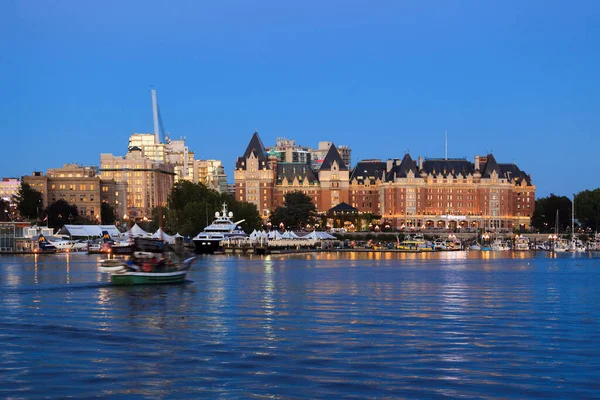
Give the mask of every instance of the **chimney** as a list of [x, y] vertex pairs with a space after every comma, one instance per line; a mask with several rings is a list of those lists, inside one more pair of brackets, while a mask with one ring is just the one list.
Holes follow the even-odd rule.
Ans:
[[475, 171], [479, 171], [480, 169], [480, 158], [477, 154], [475, 157], [475, 162], [474, 167]]
[[386, 172], [389, 172], [391, 169], [393, 165], [393, 161], [392, 159], [388, 159], [386, 162]]
[[424, 157], [420, 156], [418, 158], [418, 169], [420, 172], [423, 168], [423, 158]]

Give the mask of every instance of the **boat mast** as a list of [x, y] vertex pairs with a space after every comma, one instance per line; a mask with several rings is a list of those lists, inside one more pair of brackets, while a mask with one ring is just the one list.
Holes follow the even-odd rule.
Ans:
[[574, 222], [574, 212], [575, 198], [575, 194], [573, 194], [572, 211], [572, 227], [571, 231], [572, 239], [572, 246], [574, 249], [575, 245], [575, 241]]

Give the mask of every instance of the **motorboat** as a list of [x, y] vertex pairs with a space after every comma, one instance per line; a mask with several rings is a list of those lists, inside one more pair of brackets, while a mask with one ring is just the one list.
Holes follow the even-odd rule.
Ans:
[[491, 246], [491, 250], [494, 251], [506, 251], [510, 250], [510, 247], [507, 241], [497, 239], [492, 242]]
[[570, 247], [568, 241], [565, 239], [556, 239], [552, 244], [552, 250], [555, 252], [568, 252]]
[[409, 240], [405, 240], [397, 244], [396, 248], [399, 250], [416, 252], [429, 251], [433, 251], [434, 249], [432, 243], [424, 240], [410, 239]]
[[215, 220], [196, 236], [192, 239], [195, 246], [195, 252], [201, 254], [212, 254], [222, 246], [223, 241], [247, 240], [248, 236], [240, 226], [244, 219], [236, 222], [232, 222], [233, 213], [227, 210], [227, 204], [223, 203], [221, 212], [215, 212]]
[[123, 259], [105, 259], [101, 260], [98, 269], [99, 272], [114, 272], [126, 270], [128, 268], [127, 261]]
[[173, 251], [170, 246], [159, 239], [138, 237], [134, 239], [132, 246], [133, 253], [130, 259], [126, 261], [118, 260], [103, 261], [98, 271], [110, 273], [111, 283], [114, 285], [124, 286], [150, 284], [161, 284], [184, 283], [187, 271], [192, 265], [197, 256], [188, 257], [184, 259]]
[[441, 239], [437, 239], [433, 242], [433, 246], [434, 250], [446, 250], [446, 245], [444, 240]]
[[514, 249], [516, 251], [529, 251], [530, 249], [530, 242], [528, 238], [521, 235], [521, 236], [517, 235], [515, 238], [515, 242]]

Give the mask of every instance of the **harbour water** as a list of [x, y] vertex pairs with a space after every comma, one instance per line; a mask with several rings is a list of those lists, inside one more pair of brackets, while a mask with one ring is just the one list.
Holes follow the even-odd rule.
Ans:
[[111, 287], [107, 275], [96, 272], [99, 256], [79, 255], [4, 256], [0, 258], [0, 361], [0, 398], [42, 398], [131, 396], [141, 398], [523, 398], [599, 398], [600, 392], [600, 259], [589, 254], [536, 254], [528, 253], [454, 252], [433, 254], [333, 253], [254, 257], [200, 256], [183, 285], [124, 287]]

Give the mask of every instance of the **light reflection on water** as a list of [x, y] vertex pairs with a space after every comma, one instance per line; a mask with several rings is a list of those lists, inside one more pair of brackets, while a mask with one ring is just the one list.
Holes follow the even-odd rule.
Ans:
[[0, 258], [0, 297], [4, 311], [0, 317], [2, 373], [5, 383], [0, 386], [2, 397], [77, 397], [134, 395], [144, 397], [280, 397], [284, 398], [345, 397], [484, 397], [489, 398], [540, 397], [573, 398], [593, 397], [598, 394], [600, 318], [600, 260], [592, 255], [550, 255], [524, 252], [455, 252], [428, 254], [351, 252], [250, 257], [201, 256], [185, 284], [168, 286], [111, 287], [107, 276], [96, 271], [98, 257], [85, 255], [47, 256], [9, 256]]

